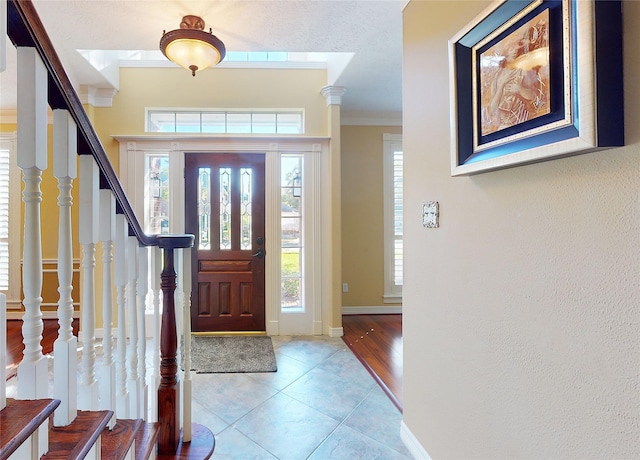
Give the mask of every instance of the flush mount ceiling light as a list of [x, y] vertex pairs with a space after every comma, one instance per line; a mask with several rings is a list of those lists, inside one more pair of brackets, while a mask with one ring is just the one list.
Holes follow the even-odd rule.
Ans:
[[199, 71], [215, 65], [224, 59], [226, 52], [223, 42], [213, 35], [210, 28], [208, 33], [204, 31], [204, 22], [202, 18], [192, 15], [183, 16], [180, 28], [167, 32], [163, 31], [163, 35], [160, 40], [160, 50], [169, 60], [191, 71], [193, 76]]

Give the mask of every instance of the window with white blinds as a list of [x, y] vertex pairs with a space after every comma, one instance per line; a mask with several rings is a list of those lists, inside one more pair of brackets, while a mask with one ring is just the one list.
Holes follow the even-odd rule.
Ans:
[[10, 159], [10, 149], [0, 148], [0, 291], [7, 291], [9, 287], [9, 209]]
[[383, 150], [384, 230], [384, 262], [385, 266], [384, 281], [384, 301], [390, 303], [402, 302], [403, 270], [403, 160], [402, 135], [384, 134], [383, 141]]
[[394, 248], [393, 261], [394, 259], [393, 277], [394, 285], [399, 286], [403, 285], [403, 151], [393, 151], [393, 221], [394, 227], [393, 232]]

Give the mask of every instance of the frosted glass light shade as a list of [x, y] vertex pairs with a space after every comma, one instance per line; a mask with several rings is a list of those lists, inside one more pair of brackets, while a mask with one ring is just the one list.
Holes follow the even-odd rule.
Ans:
[[207, 43], [201, 41], [190, 39], [179, 39], [173, 41], [167, 45], [165, 52], [166, 56], [172, 61], [186, 69], [194, 70], [203, 70], [220, 62], [220, 53], [215, 47]]

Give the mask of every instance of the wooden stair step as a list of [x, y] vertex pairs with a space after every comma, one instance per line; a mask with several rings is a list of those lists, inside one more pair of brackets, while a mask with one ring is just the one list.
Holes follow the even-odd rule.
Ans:
[[175, 454], [157, 454], [157, 460], [183, 460], [192, 459], [196, 460], [208, 459], [212, 456], [215, 446], [215, 439], [213, 433], [206, 427], [192, 422], [192, 438], [191, 442], [183, 443], [181, 438]]
[[113, 411], [103, 410], [105, 411], [78, 411], [77, 417], [70, 425], [63, 427], [54, 427], [51, 423], [49, 430], [49, 452], [42, 457], [42, 459], [52, 460], [50, 459], [63, 460], [82, 459], [88, 454], [92, 447], [103, 432], [109, 421], [113, 415]]
[[143, 422], [136, 436], [136, 445], [135, 460], [146, 460], [151, 457], [152, 453], [156, 452], [157, 444], [157, 440], [160, 428], [160, 423]]
[[34, 433], [42, 423], [46, 421], [53, 413], [60, 403], [60, 400], [49, 399], [27, 400], [17, 400], [9, 398], [6, 401], [6, 407], [0, 411], [0, 458], [6, 458], [10, 455]]
[[140, 419], [118, 419], [112, 430], [107, 429], [103, 432], [101, 451], [103, 460], [121, 460], [125, 458], [136, 438], [137, 433], [144, 422]]

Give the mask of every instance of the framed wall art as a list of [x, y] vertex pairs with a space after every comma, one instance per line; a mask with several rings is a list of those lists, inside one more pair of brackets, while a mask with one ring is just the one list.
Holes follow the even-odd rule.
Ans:
[[472, 174], [624, 145], [621, 1], [569, 0], [498, 0], [449, 40], [451, 108], [451, 172], [454, 176]]

